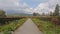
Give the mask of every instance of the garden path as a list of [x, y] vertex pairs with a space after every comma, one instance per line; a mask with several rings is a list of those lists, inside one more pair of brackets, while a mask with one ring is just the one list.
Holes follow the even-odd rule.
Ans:
[[40, 31], [39, 31], [38, 27], [35, 25], [31, 19], [28, 19], [23, 25], [16, 30], [13, 34], [44, 34]]

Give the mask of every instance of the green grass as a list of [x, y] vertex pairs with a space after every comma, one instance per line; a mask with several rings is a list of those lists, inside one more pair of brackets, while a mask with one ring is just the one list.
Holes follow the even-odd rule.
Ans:
[[39, 29], [41, 31], [45, 34], [60, 34], [60, 28], [57, 26], [56, 26], [50, 22], [48, 21], [44, 21], [37, 18], [33, 18], [32, 20], [33, 20]]
[[1, 26], [0, 27], [0, 31], [6, 33], [7, 32], [8, 34], [8, 31], [12, 31], [10, 30], [14, 31], [23, 24], [26, 20], [26, 18], [24, 18], [19, 20], [18, 20], [10, 22], [11, 23]]

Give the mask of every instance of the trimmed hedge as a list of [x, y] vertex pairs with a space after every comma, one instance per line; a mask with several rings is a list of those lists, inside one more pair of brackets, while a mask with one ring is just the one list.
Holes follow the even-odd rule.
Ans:
[[[56, 24], [60, 25], [60, 17], [56, 16], [49, 17], [45, 16], [46, 17], [38, 17], [38, 19], [45, 21], [50, 21], [52, 23]], [[56, 22], [57, 23], [55, 23], [55, 22]]]

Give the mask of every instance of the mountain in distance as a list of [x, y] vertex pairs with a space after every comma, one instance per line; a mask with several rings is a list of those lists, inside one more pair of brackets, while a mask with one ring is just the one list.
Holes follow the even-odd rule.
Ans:
[[7, 16], [34, 16], [31, 14], [25, 13], [25, 11], [21, 10], [21, 12], [16, 12], [13, 10], [7, 10], [6, 13]]
[[29, 14], [23, 13], [15, 13], [13, 14], [9, 14], [6, 16], [33, 16], [33, 14]]

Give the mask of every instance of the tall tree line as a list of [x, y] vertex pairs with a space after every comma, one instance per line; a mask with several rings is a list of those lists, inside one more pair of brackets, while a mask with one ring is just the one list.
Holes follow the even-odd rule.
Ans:
[[59, 4], [57, 4], [55, 10], [55, 11], [53, 15], [54, 16], [59, 16]]
[[50, 12], [50, 16], [59, 16], [59, 7], [60, 7], [58, 3], [55, 8], [55, 9], [54, 13]]

